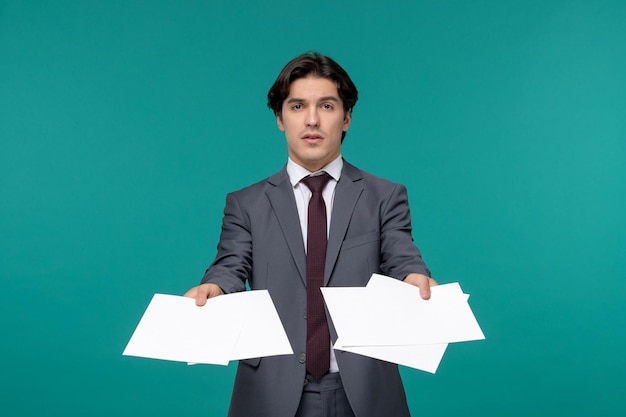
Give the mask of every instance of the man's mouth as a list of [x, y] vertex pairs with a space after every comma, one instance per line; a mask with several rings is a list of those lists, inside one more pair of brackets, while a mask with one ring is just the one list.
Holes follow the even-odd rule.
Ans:
[[323, 137], [319, 134], [314, 133], [310, 133], [302, 136], [302, 139], [307, 142], [310, 143], [315, 143], [319, 142], [323, 140]]

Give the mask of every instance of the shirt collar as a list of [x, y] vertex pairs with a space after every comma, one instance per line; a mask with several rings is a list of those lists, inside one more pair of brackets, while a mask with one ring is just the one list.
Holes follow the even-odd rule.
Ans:
[[318, 171], [312, 172], [294, 162], [290, 157], [288, 160], [286, 169], [291, 183], [294, 187], [304, 178], [310, 175], [314, 175], [323, 171], [327, 172], [335, 181], [339, 181], [339, 180], [343, 166], [343, 160], [340, 154], [339, 156], [324, 167]]

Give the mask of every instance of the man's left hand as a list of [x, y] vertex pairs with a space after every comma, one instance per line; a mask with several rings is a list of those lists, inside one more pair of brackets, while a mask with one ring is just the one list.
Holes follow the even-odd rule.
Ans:
[[412, 274], [407, 275], [403, 281], [412, 285], [416, 286], [420, 288], [420, 295], [422, 299], [426, 300], [430, 298], [430, 287], [438, 285], [438, 284], [435, 280], [424, 275], [415, 273], [410, 273]]

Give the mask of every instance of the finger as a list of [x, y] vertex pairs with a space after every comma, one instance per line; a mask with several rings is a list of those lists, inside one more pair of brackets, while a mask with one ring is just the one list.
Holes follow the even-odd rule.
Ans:
[[420, 291], [420, 295], [422, 299], [427, 300], [429, 299], [431, 294], [429, 282], [427, 279], [426, 281], [425, 281], [419, 285]]
[[207, 300], [209, 297], [209, 286], [204, 284], [197, 287], [196, 286], [195, 302], [197, 306], [203, 306], [206, 304]]

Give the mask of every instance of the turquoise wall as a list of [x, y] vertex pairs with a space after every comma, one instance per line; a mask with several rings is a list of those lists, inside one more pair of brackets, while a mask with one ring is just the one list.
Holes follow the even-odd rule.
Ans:
[[624, 415], [626, 408], [620, 394], [626, 369], [626, 120], [626, 3], [619, 1], [321, 1], [301, 3], [282, 1], [0, 1], [0, 318], [2, 367], [0, 413], [10, 416], [60, 415], [115, 416], [225, 415], [235, 367], [198, 366], [121, 356], [123, 350], [153, 293], [181, 294], [197, 282], [215, 253], [225, 193], [274, 173], [286, 160], [286, 146], [263, 97], [280, 69], [293, 56], [314, 48], [337, 59], [350, 73], [361, 93], [342, 153], [351, 163], [408, 186], [416, 241], [439, 282], [460, 282], [488, 339], [450, 346], [436, 375], [402, 368], [411, 408], [415, 416], [483, 416]]

